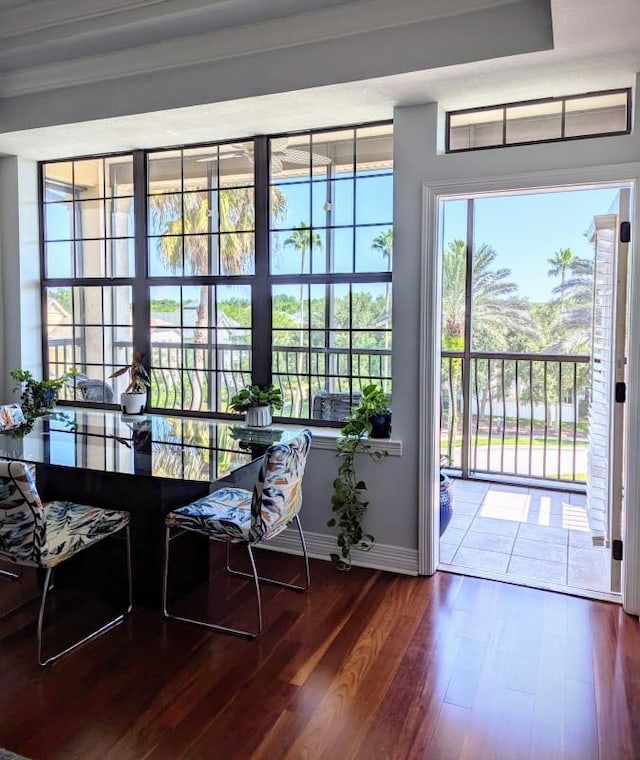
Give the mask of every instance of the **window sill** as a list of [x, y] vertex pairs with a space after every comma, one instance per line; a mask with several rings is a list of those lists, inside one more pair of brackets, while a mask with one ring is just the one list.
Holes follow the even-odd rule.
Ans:
[[[313, 437], [313, 448], [335, 451], [335, 443], [340, 435], [340, 428], [320, 426], [306, 425], [302, 422], [292, 424], [274, 421], [270, 428], [289, 430], [297, 430], [304, 428], [311, 430]], [[389, 456], [401, 457], [403, 452], [403, 445], [401, 440], [395, 439], [366, 439], [372, 451], [386, 451]], [[93, 404], [80, 405], [75, 402], [61, 404], [55, 408], [60, 411], [99, 412], [109, 411], [118, 412], [120, 406], [100, 407]], [[236, 424], [243, 427], [245, 422], [227, 418], [214, 418], [209, 416], [197, 415], [190, 419], [215, 421], [227, 424]], [[144, 413], [148, 416], [171, 416], [171, 413], [155, 411]], [[182, 418], [189, 419], [189, 415], [178, 415]], [[257, 431], [261, 428], [252, 428]]]
[[[302, 424], [298, 425], [290, 425], [278, 422], [272, 426], [284, 429], [304, 427], [312, 432], [313, 436], [313, 448], [318, 449], [335, 450], [335, 443], [341, 434], [339, 428], [317, 427]], [[389, 456], [402, 456], [402, 441], [395, 439], [368, 439], [367, 442], [372, 451], [386, 451]]]

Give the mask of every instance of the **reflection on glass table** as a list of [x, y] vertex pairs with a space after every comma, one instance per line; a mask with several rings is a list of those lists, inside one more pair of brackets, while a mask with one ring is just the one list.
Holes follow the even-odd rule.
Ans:
[[[72, 499], [77, 503], [129, 512], [132, 537], [134, 603], [158, 607], [161, 598], [164, 519], [168, 512], [205, 496], [220, 486], [220, 479], [251, 490], [256, 478], [261, 456], [272, 441], [286, 441], [300, 432], [296, 429], [255, 431], [227, 422], [204, 419], [157, 415], [125, 416], [117, 412], [65, 408], [35, 421], [32, 430], [0, 433], [0, 457], [35, 463], [39, 490], [44, 500], [51, 501]], [[173, 581], [183, 592], [194, 587], [208, 576], [209, 549], [207, 543], [186, 536], [175, 550], [185, 560], [178, 578]], [[96, 567], [74, 566], [75, 560], [70, 560], [66, 578], [58, 576], [55, 584], [74, 585], [88, 578], [102, 577], [109, 557], [95, 557]]]
[[30, 430], [0, 432], [0, 457], [44, 464], [106, 472], [195, 481], [213, 481], [229, 474], [260, 456], [272, 442], [288, 439], [294, 433], [272, 428], [257, 431], [230, 423], [198, 418], [186, 418], [158, 415], [126, 416], [110, 411], [65, 410], [49, 417], [36, 420]]

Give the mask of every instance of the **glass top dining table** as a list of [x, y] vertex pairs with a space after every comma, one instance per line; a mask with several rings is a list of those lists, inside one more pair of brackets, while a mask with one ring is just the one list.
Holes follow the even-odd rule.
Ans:
[[0, 458], [101, 472], [189, 481], [216, 481], [243, 467], [262, 455], [270, 444], [291, 439], [299, 431], [274, 428], [251, 428], [229, 421], [161, 415], [127, 416], [115, 411], [78, 409], [63, 407], [46, 417], [35, 420], [31, 429], [22, 428], [0, 432]]

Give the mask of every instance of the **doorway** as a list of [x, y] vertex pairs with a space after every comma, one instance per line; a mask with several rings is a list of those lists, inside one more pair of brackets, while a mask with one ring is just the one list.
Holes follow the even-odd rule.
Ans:
[[443, 468], [452, 479], [456, 508], [440, 539], [440, 568], [559, 590], [596, 595], [620, 592], [622, 523], [623, 404], [614, 402], [625, 374], [626, 270], [633, 184], [609, 183], [596, 185], [550, 187], [542, 189], [440, 196], [437, 206], [441, 288], [440, 446]]

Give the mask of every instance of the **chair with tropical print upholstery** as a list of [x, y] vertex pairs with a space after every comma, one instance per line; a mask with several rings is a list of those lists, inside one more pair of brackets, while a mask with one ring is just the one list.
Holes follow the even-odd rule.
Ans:
[[[262, 608], [260, 582], [305, 592], [310, 587], [309, 561], [299, 516], [302, 503], [302, 481], [308, 453], [311, 445], [312, 435], [309, 430], [304, 430], [289, 442], [273, 444], [264, 454], [253, 492], [239, 487], [224, 487], [193, 503], [169, 513], [166, 518], [166, 526], [163, 583], [163, 613], [165, 617], [192, 623], [218, 631], [254, 638], [262, 632]], [[247, 631], [168, 613], [167, 596], [169, 569], [169, 553], [171, 541], [186, 531], [193, 531], [226, 544], [226, 570], [231, 575], [253, 579], [257, 598], [257, 631]], [[275, 537], [295, 521], [301, 543], [305, 566], [305, 585], [296, 585], [258, 575], [252, 548]], [[232, 569], [230, 562], [230, 544], [243, 544], [247, 547], [252, 573], [245, 573]]]
[[26, 423], [25, 416], [20, 406], [16, 403], [12, 404], [0, 405], [0, 431], [5, 431], [15, 429]]
[[[55, 501], [43, 504], [37, 490], [32, 467], [24, 462], [0, 460], [0, 559], [22, 567], [31, 567], [45, 570], [37, 629], [38, 663], [45, 666], [121, 622], [132, 609], [132, 588], [129, 513], [81, 505], [66, 501]], [[125, 531], [128, 590], [128, 605], [125, 611], [62, 651], [47, 657], [43, 656], [43, 632], [44, 616], [48, 593], [52, 587], [52, 574], [55, 567], [95, 543], [120, 532]], [[19, 575], [6, 572], [4, 575], [18, 579]]]

